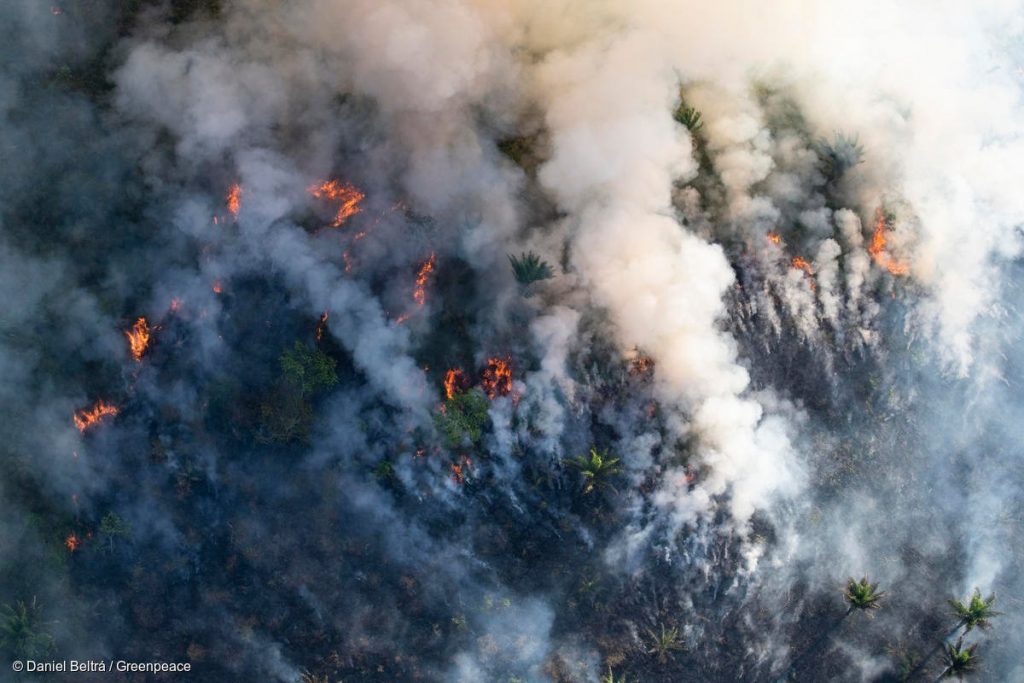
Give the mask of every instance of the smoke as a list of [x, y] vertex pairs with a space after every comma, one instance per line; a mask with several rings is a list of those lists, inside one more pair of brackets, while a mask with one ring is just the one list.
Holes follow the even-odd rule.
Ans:
[[[606, 674], [641, 680], [896, 680], [902, 666], [940, 674], [935, 648], [955, 624], [945, 600], [996, 591], [994, 631], [971, 631], [990, 681], [1020, 676], [1020, 501], [1019, 439], [1021, 163], [1020, 21], [1015, 3], [752, 2], [711, 3], [445, 0], [429, 3], [340, 0], [109, 3], [68, 0], [52, 7], [19, 0], [0, 10], [0, 285], [9, 296], [0, 318], [3, 423], [0, 605], [30, 605], [36, 639], [0, 641], [8, 658], [191, 660], [196, 680], [337, 680], [593, 681]], [[839, 588], [865, 574], [887, 591], [876, 619], [845, 614]], [[130, 354], [124, 333], [145, 316], [152, 338], [138, 359]], [[71, 415], [100, 401], [118, 410], [76, 430]], [[348, 211], [315, 188], [330, 180], [350, 190]]]

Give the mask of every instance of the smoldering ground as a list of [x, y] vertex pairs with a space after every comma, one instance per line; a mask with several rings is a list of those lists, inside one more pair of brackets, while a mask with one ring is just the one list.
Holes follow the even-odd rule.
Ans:
[[[7, 656], [192, 661], [195, 680], [641, 680], [896, 680], [939, 676], [957, 624], [946, 599], [996, 592], [993, 630], [971, 629], [980, 680], [1013, 680], [1020, 648], [1019, 287], [1020, 21], [1015, 4], [774, 3], [560, 2], [132, 2], [14, 0], [2, 12], [0, 242], [3, 470], [2, 637]], [[881, 609], [848, 614], [841, 592], [850, 576], [880, 583]], [[148, 334], [134, 358], [126, 331]]]

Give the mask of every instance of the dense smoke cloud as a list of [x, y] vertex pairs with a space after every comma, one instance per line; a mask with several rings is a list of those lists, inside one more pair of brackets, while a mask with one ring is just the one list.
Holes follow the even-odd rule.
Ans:
[[[997, 593], [994, 631], [971, 630], [987, 681], [1020, 677], [1020, 481], [1020, 226], [1024, 217], [1019, 7], [1015, 3], [693, 2], [245, 0], [10, 2], [0, 12], [0, 284], [9, 295], [0, 320], [2, 475], [0, 622], [24, 635], [0, 641], [8, 658], [191, 661], [195, 680], [329, 680], [594, 681], [610, 672], [619, 680], [894, 680], [943, 672], [940, 644], [956, 642], [947, 598]], [[865, 575], [887, 592], [875, 619], [847, 613], [839, 589]], [[141, 328], [149, 335], [136, 354], [126, 335]]]

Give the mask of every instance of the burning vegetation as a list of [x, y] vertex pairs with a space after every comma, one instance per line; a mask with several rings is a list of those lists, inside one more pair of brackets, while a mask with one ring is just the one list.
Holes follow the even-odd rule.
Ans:
[[102, 400], [98, 400], [92, 407], [76, 411], [73, 416], [73, 420], [76, 427], [83, 433], [87, 430], [99, 424], [107, 418], [115, 416], [119, 413], [119, 408], [109, 404]]
[[413, 300], [419, 306], [423, 306], [426, 302], [426, 289], [429, 279], [435, 268], [436, 256], [432, 252], [427, 259], [421, 264], [417, 272], [413, 294]]
[[491, 357], [487, 362], [481, 376], [481, 385], [488, 398], [492, 400], [498, 397], [508, 395], [512, 389], [512, 377], [511, 358]]
[[446, 399], [451, 399], [458, 393], [464, 391], [468, 388], [468, 380], [462, 370], [453, 368], [446, 371], [443, 384], [445, 392]]
[[331, 227], [340, 227], [350, 218], [362, 212], [361, 204], [365, 197], [363, 192], [350, 183], [333, 180], [327, 180], [308, 188], [308, 192], [314, 197], [335, 205], [335, 212]]
[[907, 263], [895, 259], [887, 252], [887, 239], [886, 235], [890, 229], [890, 222], [885, 212], [880, 208], [876, 210], [875, 225], [868, 251], [875, 263], [893, 275], [898, 276], [905, 276], [909, 274], [910, 268]]
[[151, 331], [149, 325], [144, 317], [139, 317], [130, 330], [125, 331], [125, 335], [128, 341], [130, 353], [134, 360], [141, 361], [142, 357], [145, 353], [149, 346], [151, 337]]
[[236, 183], [231, 185], [225, 199], [226, 207], [230, 214], [237, 220], [240, 211], [241, 205], [242, 187]]
[[[538, 44], [528, 26], [481, 26], [491, 66], [450, 79], [464, 41], [444, 41], [415, 3], [371, 26], [358, 11], [304, 36], [332, 3], [277, 3], [263, 25], [260, 2], [107, 3], [111, 49], [96, 49], [97, 90], [79, 77], [77, 34], [13, 70], [0, 148], [21, 150], [1, 209], [3, 273], [67, 266], [42, 286], [29, 282], [3, 318], [0, 359], [10, 372], [2, 492], [17, 550], [0, 562], [0, 648], [9, 659], [108, 650], [132, 659], [184, 652], [203, 681], [550, 681], [923, 680], [972, 673], [1013, 678], [1019, 616], [995, 595], [1022, 593], [1014, 572], [1024, 527], [990, 511], [1018, 509], [1011, 459], [995, 451], [1020, 402], [999, 386], [990, 402], [933, 361], [915, 307], [924, 287], [896, 287], [873, 268], [910, 277], [906, 226], [879, 210], [872, 230], [864, 196], [901, 202], [853, 134], [821, 138], [823, 109], [804, 110], [806, 92], [769, 77], [732, 92], [709, 81], [683, 85], [673, 110], [663, 75], [675, 72], [641, 22], [628, 17], [629, 42], [618, 44], [616, 22], [578, 22], [571, 46]], [[78, 438], [63, 427], [74, 397], [109, 397], [72, 412]], [[190, 120], [244, 122], [237, 136]], [[325, 162], [366, 185], [321, 178]], [[67, 3], [61, 31], [86, 14], [80, 4]], [[758, 137], [731, 140], [723, 115]], [[94, 121], [114, 131], [97, 143], [83, 132]], [[48, 614], [28, 605], [36, 591], [54, 603]], [[169, 88], [166, 107], [138, 99]], [[968, 432], [951, 449], [947, 421]], [[1021, 364], [1011, 346], [1005, 376]]]

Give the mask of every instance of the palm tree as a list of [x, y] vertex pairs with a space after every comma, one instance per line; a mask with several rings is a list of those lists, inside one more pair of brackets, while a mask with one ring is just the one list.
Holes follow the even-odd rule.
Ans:
[[39, 619], [39, 609], [34, 597], [30, 605], [20, 601], [13, 606], [5, 605], [0, 615], [0, 644], [17, 658], [32, 659], [44, 656], [53, 648], [54, 638], [43, 630], [49, 624]]
[[948, 601], [959, 620], [957, 627], [965, 626], [965, 632], [969, 632], [976, 626], [985, 630], [991, 628], [991, 618], [1002, 614], [991, 608], [995, 601], [994, 593], [983, 599], [979, 588], [975, 588], [971, 598], [965, 603], [953, 598]]
[[820, 139], [813, 144], [814, 149], [821, 161], [822, 169], [824, 174], [828, 180], [833, 181], [837, 180], [847, 171], [862, 162], [864, 154], [864, 150], [856, 135], [848, 136], [842, 133], [837, 133], [831, 141]]
[[673, 114], [673, 118], [679, 123], [686, 127], [692, 133], [696, 133], [703, 125], [701, 114], [698, 110], [692, 107], [680, 104]]
[[865, 577], [858, 581], [850, 577], [847, 582], [844, 592], [844, 598], [849, 605], [848, 614], [856, 610], [868, 611], [880, 608], [880, 599], [885, 596], [885, 592], [879, 592], [877, 583], [873, 584]]
[[512, 255], [508, 255], [516, 280], [521, 284], [526, 285], [553, 277], [553, 272], [548, 263], [540, 259], [538, 255], [531, 251], [523, 254], [518, 258]]
[[648, 629], [648, 634], [651, 639], [651, 646], [646, 653], [656, 655], [660, 663], [665, 663], [672, 653], [684, 649], [684, 645], [681, 640], [679, 630], [675, 627], [667, 629], [663, 623], [660, 628], [660, 633], [657, 633], [652, 630]]
[[962, 635], [955, 644], [949, 644], [945, 645], [944, 660], [945, 668], [941, 676], [949, 678], [955, 677], [962, 680], [965, 675], [976, 670], [977, 666], [977, 658], [975, 654], [977, 643], [964, 649]]
[[600, 679], [600, 683], [628, 683], [628, 679], [624, 676], [620, 678], [615, 676], [612, 671], [611, 666], [609, 666], [607, 674]]
[[578, 470], [584, 478], [584, 494], [589, 494], [596, 488], [615, 488], [608, 482], [609, 478], [620, 473], [619, 458], [609, 458], [607, 452], [601, 452], [592, 446], [589, 452], [589, 456], [578, 456], [568, 461], [569, 465]]

